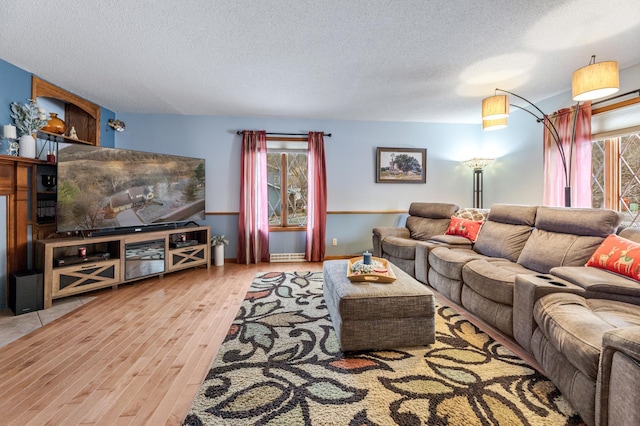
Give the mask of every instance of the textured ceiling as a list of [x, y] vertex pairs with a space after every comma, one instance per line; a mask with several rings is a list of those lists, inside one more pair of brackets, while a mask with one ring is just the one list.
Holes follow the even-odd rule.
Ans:
[[572, 71], [586, 65], [593, 53], [598, 61], [616, 60], [622, 69], [640, 63], [640, 1], [636, 0], [475, 0], [315, 0], [233, 1], [211, 0], [104, 0], [99, 2], [76, 0], [0, 0], [0, 58], [116, 112], [246, 116], [271, 116], [328, 119], [480, 123], [480, 99], [492, 94], [495, 87], [511, 90], [535, 102], [570, 89]]

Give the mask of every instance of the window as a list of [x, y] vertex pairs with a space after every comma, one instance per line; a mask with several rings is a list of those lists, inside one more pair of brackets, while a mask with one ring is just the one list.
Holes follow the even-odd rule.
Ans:
[[592, 141], [592, 187], [593, 207], [600, 208], [610, 208], [624, 213], [623, 225], [640, 227], [640, 131], [636, 130], [620, 136], [600, 139]]
[[269, 148], [267, 156], [268, 180], [269, 224], [271, 228], [296, 228], [305, 227], [307, 222], [308, 179], [307, 170], [307, 151], [295, 149], [275, 149]]

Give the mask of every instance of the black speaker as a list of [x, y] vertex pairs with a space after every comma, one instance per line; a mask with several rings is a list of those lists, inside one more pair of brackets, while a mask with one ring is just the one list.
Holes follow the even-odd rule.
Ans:
[[11, 274], [10, 278], [9, 297], [9, 304], [12, 311], [17, 315], [44, 309], [44, 299], [43, 274], [35, 271], [26, 271]]

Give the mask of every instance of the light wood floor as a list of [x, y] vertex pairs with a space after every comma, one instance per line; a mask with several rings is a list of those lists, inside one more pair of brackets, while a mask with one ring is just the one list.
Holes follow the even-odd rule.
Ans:
[[[0, 424], [39, 425], [49, 424], [56, 425], [92, 424], [111, 425], [139, 424], [154, 425], [181, 425], [256, 272], [272, 271], [322, 270], [321, 263], [274, 263], [249, 266], [230, 264], [218, 268], [189, 270], [90, 294], [98, 296], [95, 300], [30, 334], [0, 348]], [[492, 336], [513, 350], [515, 345], [492, 332]]]
[[0, 349], [0, 424], [33, 425], [115, 424], [181, 425], [255, 274], [264, 271], [321, 270], [321, 263], [278, 263], [249, 266], [230, 264], [218, 268], [189, 270], [94, 293], [99, 297], [75, 311]]

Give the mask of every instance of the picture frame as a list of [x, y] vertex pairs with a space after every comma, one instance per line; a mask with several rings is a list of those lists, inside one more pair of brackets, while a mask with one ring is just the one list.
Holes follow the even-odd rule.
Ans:
[[378, 147], [376, 156], [377, 160], [376, 165], [376, 183], [426, 183], [426, 159], [427, 152], [426, 148], [402, 148]]

